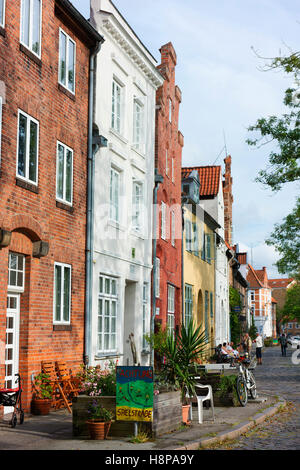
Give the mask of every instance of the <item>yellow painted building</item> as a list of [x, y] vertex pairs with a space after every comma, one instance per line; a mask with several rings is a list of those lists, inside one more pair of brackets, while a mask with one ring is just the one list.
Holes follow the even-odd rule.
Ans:
[[187, 324], [192, 317], [196, 325], [201, 325], [209, 340], [206, 357], [210, 357], [214, 354], [215, 316], [214, 308], [215, 304], [215, 231], [219, 226], [217, 222], [199, 205], [199, 199], [197, 187], [198, 174], [193, 172], [190, 177], [183, 180], [183, 195], [182, 199], [184, 223], [183, 240], [182, 246], [183, 250], [183, 321]]

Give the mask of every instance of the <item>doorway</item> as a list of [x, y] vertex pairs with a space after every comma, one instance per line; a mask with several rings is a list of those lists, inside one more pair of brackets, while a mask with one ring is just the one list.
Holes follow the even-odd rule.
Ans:
[[[19, 371], [19, 336], [20, 314], [20, 294], [8, 293], [7, 298], [6, 330], [5, 353], [5, 388], [13, 389], [17, 387], [18, 383], [16, 375]], [[10, 413], [13, 411], [13, 407], [4, 407], [4, 414]]]

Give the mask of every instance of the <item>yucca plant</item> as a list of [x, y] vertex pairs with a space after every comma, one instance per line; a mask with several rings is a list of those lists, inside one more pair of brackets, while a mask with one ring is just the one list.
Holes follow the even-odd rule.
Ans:
[[176, 331], [175, 335], [168, 335], [165, 331], [162, 335], [160, 331], [160, 341], [155, 341], [155, 338], [152, 339], [155, 349], [164, 360], [161, 366], [161, 375], [165, 381], [173, 385], [177, 388], [181, 390], [183, 402], [187, 393], [191, 396], [195, 394], [195, 389], [197, 370], [196, 365], [198, 360], [204, 352], [208, 343], [208, 339], [202, 329], [201, 325], [197, 328], [192, 321], [187, 326], [181, 325], [179, 331]]

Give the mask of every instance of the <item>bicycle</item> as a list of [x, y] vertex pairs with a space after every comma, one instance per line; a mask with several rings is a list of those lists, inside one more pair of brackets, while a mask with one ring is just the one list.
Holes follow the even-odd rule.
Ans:
[[257, 397], [257, 393], [256, 382], [254, 376], [250, 370], [248, 370], [249, 366], [251, 362], [249, 358], [245, 356], [237, 359], [238, 364], [239, 372], [237, 379], [236, 387], [239, 401], [242, 407], [246, 406], [248, 400], [248, 396], [250, 393], [251, 398], [254, 399]]

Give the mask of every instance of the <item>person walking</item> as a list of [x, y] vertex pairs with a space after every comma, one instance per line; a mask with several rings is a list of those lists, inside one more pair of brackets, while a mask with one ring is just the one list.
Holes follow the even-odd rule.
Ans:
[[281, 350], [282, 356], [286, 356], [286, 350], [288, 343], [287, 344], [287, 339], [284, 333], [281, 333], [283, 334], [279, 337], [279, 341], [281, 345]]
[[258, 365], [262, 365], [262, 354], [263, 340], [261, 335], [257, 332], [256, 337], [257, 338], [253, 341], [256, 343], [256, 353], [257, 363]]

